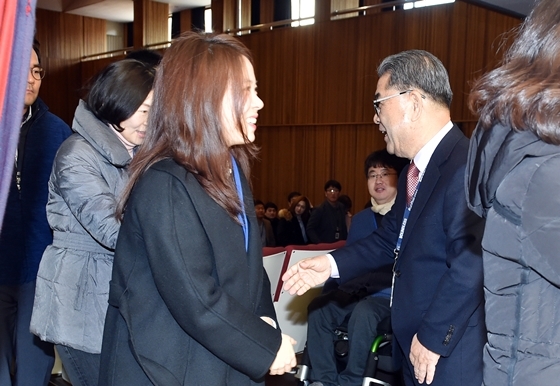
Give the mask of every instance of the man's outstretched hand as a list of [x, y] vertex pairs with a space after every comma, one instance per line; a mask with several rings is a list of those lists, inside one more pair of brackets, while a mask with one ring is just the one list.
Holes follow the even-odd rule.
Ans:
[[284, 283], [283, 288], [291, 294], [303, 295], [306, 292], [311, 288], [324, 283], [331, 276], [331, 267], [329, 259], [326, 255], [323, 255], [301, 260], [286, 271], [282, 277]]

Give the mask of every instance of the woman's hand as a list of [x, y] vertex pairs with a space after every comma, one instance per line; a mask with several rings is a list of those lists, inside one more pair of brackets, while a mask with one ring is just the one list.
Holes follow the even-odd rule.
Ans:
[[260, 318], [268, 324], [276, 329], [277, 327], [276, 323], [272, 318], [265, 316], [261, 316]]
[[270, 368], [270, 375], [281, 375], [287, 372], [292, 370], [297, 364], [294, 350], [293, 346], [297, 343], [294, 339], [287, 335], [282, 334], [282, 342], [275, 359], [272, 364]]

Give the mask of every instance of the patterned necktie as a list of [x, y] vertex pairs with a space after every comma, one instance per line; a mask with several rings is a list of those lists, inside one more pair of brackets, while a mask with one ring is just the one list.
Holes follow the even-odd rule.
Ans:
[[410, 206], [413, 197], [419, 180], [419, 171], [418, 169], [415, 165], [413, 161], [412, 162], [409, 167], [407, 174], [407, 206]]

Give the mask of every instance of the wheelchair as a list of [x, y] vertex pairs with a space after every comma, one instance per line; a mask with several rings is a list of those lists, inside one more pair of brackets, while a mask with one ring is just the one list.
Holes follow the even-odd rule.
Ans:
[[[392, 357], [392, 341], [393, 337], [391, 327], [390, 316], [379, 322], [378, 329], [380, 333], [373, 341], [368, 357], [363, 377], [362, 386], [372, 386], [376, 385], [387, 386], [401, 386], [401, 380], [399, 375], [394, 367]], [[348, 350], [348, 335], [346, 327], [344, 325], [337, 328], [334, 333], [337, 337], [334, 344], [338, 370], [339, 372], [346, 366]], [[299, 378], [299, 386], [308, 386], [312, 382], [309, 378], [311, 369], [307, 348], [305, 348], [302, 355], [301, 362], [294, 377]]]

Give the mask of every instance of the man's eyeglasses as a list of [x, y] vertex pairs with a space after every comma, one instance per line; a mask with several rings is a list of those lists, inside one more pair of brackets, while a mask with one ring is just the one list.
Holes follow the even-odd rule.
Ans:
[[35, 66], [30, 68], [30, 72], [33, 78], [37, 80], [41, 80], [43, 79], [45, 75], [45, 71], [42, 67], [38, 66]]
[[379, 178], [383, 180], [387, 180], [388, 176], [392, 175], [396, 175], [398, 173], [390, 172], [382, 172], [378, 174], [373, 173], [368, 175], [368, 179], [373, 179], [377, 180], [377, 178]]
[[339, 190], [334, 188], [329, 188], [331, 189], [327, 189], [326, 192], [329, 193], [337, 193], [341, 192]]
[[402, 95], [406, 93], [412, 92], [414, 90], [406, 90], [392, 95], [374, 100], [373, 101], [373, 105], [375, 109], [377, 115], [381, 114], [380, 113], [380, 103], [383, 101]]

